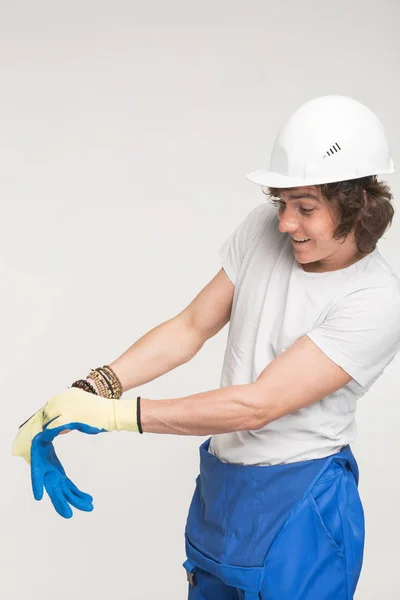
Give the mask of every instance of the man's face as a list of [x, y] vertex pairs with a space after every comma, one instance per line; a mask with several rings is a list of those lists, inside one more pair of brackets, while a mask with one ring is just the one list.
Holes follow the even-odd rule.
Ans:
[[[339, 215], [337, 208], [328, 203], [316, 186], [309, 186], [289, 189], [280, 193], [280, 206], [278, 210], [279, 224], [279, 230], [283, 233], [287, 233], [292, 239], [292, 244], [296, 260], [303, 265], [304, 270], [309, 271], [321, 272], [340, 269], [348, 266], [360, 258], [355, 242], [353, 233], [349, 234], [345, 242], [333, 238], [333, 234], [338, 224]], [[308, 239], [308, 242], [296, 242], [293, 238], [300, 240]]]

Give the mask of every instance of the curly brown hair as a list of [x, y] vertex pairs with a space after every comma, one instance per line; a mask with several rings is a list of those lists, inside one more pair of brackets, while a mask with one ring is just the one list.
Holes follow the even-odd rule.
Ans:
[[[393, 198], [390, 188], [385, 182], [378, 181], [377, 176], [373, 175], [367, 177], [332, 183], [317, 185], [322, 195], [332, 207], [337, 208], [339, 216], [339, 224], [336, 229], [333, 237], [344, 241], [349, 233], [354, 231], [357, 248], [360, 253], [368, 253], [374, 250], [377, 242], [391, 225], [394, 214], [394, 209], [391, 203]], [[273, 205], [279, 207], [280, 193], [289, 188], [274, 188], [268, 187], [262, 190], [269, 198]], [[366, 191], [366, 201], [364, 201], [363, 189]]]

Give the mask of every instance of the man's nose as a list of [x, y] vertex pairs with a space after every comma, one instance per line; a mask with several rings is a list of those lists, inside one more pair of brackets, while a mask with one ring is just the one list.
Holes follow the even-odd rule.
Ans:
[[295, 212], [286, 210], [280, 215], [279, 228], [280, 232], [285, 233], [285, 232], [289, 233], [294, 232], [298, 229], [298, 217]]

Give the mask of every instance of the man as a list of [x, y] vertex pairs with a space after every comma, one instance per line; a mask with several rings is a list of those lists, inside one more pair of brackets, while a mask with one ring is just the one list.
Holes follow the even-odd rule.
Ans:
[[[268, 167], [248, 176], [273, 200], [253, 209], [220, 249], [223, 268], [182, 313], [146, 334], [112, 364], [92, 371], [86, 379], [75, 382], [72, 388], [54, 397], [22, 427], [14, 444], [14, 453], [31, 460], [34, 491], [39, 498], [43, 484], [61, 514], [66, 502], [89, 511], [91, 501], [74, 488], [54, 459], [51, 443], [55, 436], [73, 427], [87, 433], [119, 430], [186, 435], [213, 435], [200, 448], [200, 473], [186, 523], [186, 566], [190, 600], [330, 600], [352, 599], [361, 570], [364, 542], [364, 517], [358, 490], [358, 467], [349, 445], [355, 439], [355, 405], [400, 350], [400, 281], [375, 246], [393, 219], [390, 189], [375, 176], [395, 172], [382, 125], [369, 109], [348, 97], [328, 96], [309, 101], [298, 109], [279, 131]], [[230, 321], [220, 389], [180, 398], [159, 401], [142, 398], [117, 400], [125, 390], [137, 387], [189, 360]]]

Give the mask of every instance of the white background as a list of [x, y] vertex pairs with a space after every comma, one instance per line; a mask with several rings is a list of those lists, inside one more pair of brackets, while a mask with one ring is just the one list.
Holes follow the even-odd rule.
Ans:
[[[0, 150], [1, 388], [0, 451], [1, 463], [0, 596], [8, 600], [127, 599], [186, 599], [184, 525], [198, 470], [198, 445], [206, 438], [127, 434], [85, 436], [74, 432], [57, 441], [57, 450], [72, 479], [95, 498], [95, 512], [64, 520], [56, 514], [47, 498], [38, 504], [31, 496], [29, 469], [22, 459], [11, 457], [11, 446], [18, 426], [47, 400], [93, 368], [111, 362], [143, 334], [183, 309], [220, 268], [218, 249], [243, 218], [264, 199], [260, 189], [246, 180], [245, 174], [267, 165], [276, 130], [298, 105], [318, 95], [335, 93], [352, 96], [375, 111], [387, 130], [395, 161], [400, 164], [399, 63], [399, 5], [394, 0], [368, 1], [188, 1], [48, 0], [2, 2], [0, 6]], [[352, 446], [361, 470], [360, 489], [367, 520], [365, 560], [356, 599], [396, 599], [400, 596], [399, 544], [398, 428], [399, 362], [398, 356], [358, 405], [359, 440]], [[156, 399], [182, 396], [218, 387], [227, 327], [189, 363], [132, 393]], [[392, 227], [378, 244], [380, 252], [400, 275], [400, 226], [397, 213]], [[399, 196], [399, 175], [387, 177], [395, 196]]]

